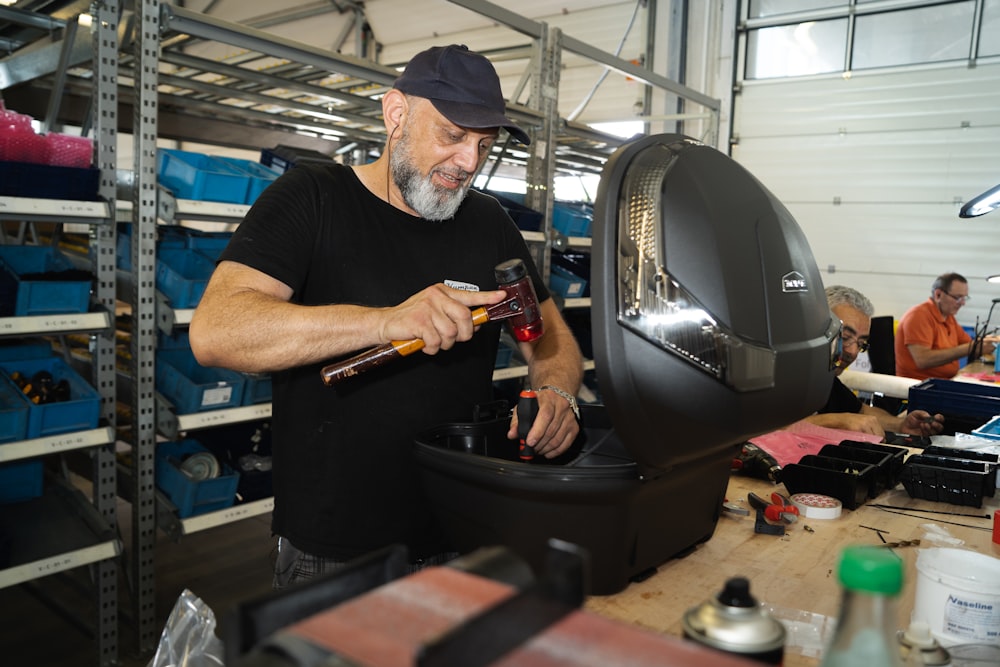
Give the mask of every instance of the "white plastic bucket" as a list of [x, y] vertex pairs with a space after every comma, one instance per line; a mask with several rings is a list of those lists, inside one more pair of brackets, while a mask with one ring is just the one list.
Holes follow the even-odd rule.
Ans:
[[916, 558], [917, 578], [914, 606], [910, 621], [927, 621], [933, 634], [944, 647], [966, 643], [1000, 643], [1000, 560], [995, 558], [967, 550], [948, 548], [929, 548], [920, 550]]

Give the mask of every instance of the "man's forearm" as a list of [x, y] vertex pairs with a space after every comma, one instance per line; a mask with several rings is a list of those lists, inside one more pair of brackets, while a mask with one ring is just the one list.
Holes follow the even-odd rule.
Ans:
[[554, 386], [575, 395], [579, 390], [583, 375], [582, 356], [575, 337], [550, 299], [542, 304], [543, 319], [545, 323], [545, 333], [535, 345], [523, 344], [522, 349], [529, 363], [529, 380], [532, 387]]
[[971, 347], [971, 343], [966, 343], [958, 346], [949, 348], [933, 349], [923, 347], [914, 349], [911, 345], [911, 354], [917, 367], [921, 369], [931, 368], [947, 364], [959, 359], [964, 358], [969, 354]]

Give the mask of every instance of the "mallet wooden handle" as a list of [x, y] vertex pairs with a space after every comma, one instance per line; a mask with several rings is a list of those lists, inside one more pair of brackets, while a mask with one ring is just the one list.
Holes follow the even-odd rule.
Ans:
[[[423, 349], [425, 344], [422, 338], [402, 341], [394, 341], [371, 348], [352, 357], [324, 367], [321, 371], [322, 380], [327, 385], [333, 384], [343, 379], [357, 375], [363, 372], [380, 366], [392, 360], [402, 356], [407, 356]], [[481, 307], [471, 311], [473, 325], [478, 326], [485, 323], [490, 319], [486, 308]]]

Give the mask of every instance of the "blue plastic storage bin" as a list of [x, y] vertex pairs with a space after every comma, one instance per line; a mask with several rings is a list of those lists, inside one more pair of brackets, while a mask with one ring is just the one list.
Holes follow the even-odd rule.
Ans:
[[565, 236], [576, 237], [587, 237], [591, 236], [592, 208], [584, 204], [572, 204], [561, 202], [556, 202], [553, 207], [553, 227]]
[[207, 257], [214, 263], [219, 256], [229, 243], [232, 237], [232, 232], [209, 232], [187, 228], [179, 228], [183, 230], [179, 233], [184, 247], [194, 250]]
[[565, 297], [573, 298], [582, 297], [587, 285], [587, 281], [559, 266], [553, 265], [550, 272], [549, 286], [552, 291]]
[[8, 362], [29, 359], [45, 359], [53, 356], [51, 344], [45, 340], [33, 339], [9, 339], [7, 340], [0, 340], [0, 366], [4, 365]]
[[972, 431], [972, 434], [982, 437], [994, 440], [1000, 440], [1000, 416], [995, 416], [995, 417], [980, 427]]
[[230, 166], [246, 174], [248, 178], [248, 188], [244, 203], [252, 205], [257, 198], [282, 172], [259, 163], [248, 160], [226, 157], [218, 157]]
[[538, 231], [541, 227], [544, 215], [540, 212], [530, 208], [524, 204], [525, 195], [518, 193], [499, 192], [488, 190], [483, 190], [484, 193], [495, 198], [510, 216], [521, 231]]
[[215, 266], [213, 261], [200, 253], [187, 250], [165, 249], [158, 253], [156, 268], [156, 287], [169, 301], [173, 308], [194, 308], [201, 299]]
[[190, 414], [202, 411], [234, 407], [242, 404], [245, 380], [241, 374], [221, 368], [210, 368], [199, 365], [189, 349], [158, 350], [156, 357], [156, 376], [155, 383], [157, 391], [170, 401], [179, 414]]
[[509, 367], [513, 356], [514, 350], [508, 345], [501, 343], [498, 348], [495, 363], [495, 368], [498, 369]]
[[242, 405], [251, 405], [270, 402], [272, 399], [272, 380], [270, 374], [256, 373], [242, 373], [245, 381]]
[[41, 495], [43, 490], [43, 478], [44, 474], [42, 461], [38, 459], [24, 461], [19, 461], [0, 465], [0, 504], [7, 503], [21, 502]]
[[0, 373], [0, 444], [26, 439], [27, 434], [28, 422], [31, 403], [20, 389], [4, 374]]
[[179, 198], [186, 199], [215, 201], [229, 203], [245, 203], [250, 182], [249, 175], [230, 164], [213, 156], [200, 153], [170, 149], [159, 149], [158, 154], [160, 183], [169, 189]]
[[984, 423], [993, 417], [1000, 414], [1000, 386], [993, 386], [977, 383], [938, 379], [928, 379], [910, 387], [908, 394], [908, 410], [922, 409], [932, 414], [940, 413], [946, 416], [956, 416], [982, 418]]
[[[79, 279], [83, 272], [76, 271], [69, 259], [56, 248], [49, 246], [0, 245], [0, 316], [30, 316], [87, 312], [89, 308], [91, 287], [91, 279]], [[57, 274], [70, 271], [74, 273], [62, 276]]]
[[3, 361], [2, 370], [8, 378], [16, 372], [30, 378], [40, 371], [48, 371], [56, 382], [65, 378], [70, 387], [70, 400], [43, 404], [30, 403], [26, 438], [35, 438], [51, 436], [69, 432], [96, 428], [99, 422], [100, 406], [100, 397], [97, 391], [60, 357], [43, 358]]
[[[157, 225], [157, 237], [155, 246], [157, 254], [164, 249], [183, 249], [188, 247], [187, 239], [182, 227], [170, 225]], [[126, 271], [132, 271], [131, 244], [131, 223], [118, 223], [116, 239], [116, 267]]]
[[162, 442], [156, 445], [155, 464], [155, 484], [177, 508], [179, 517], [183, 518], [233, 506], [240, 475], [225, 463], [219, 462], [220, 473], [218, 477], [199, 481], [193, 480], [180, 470], [179, 466], [188, 456], [198, 453], [209, 453], [209, 450], [196, 441], [185, 438], [185, 440]]

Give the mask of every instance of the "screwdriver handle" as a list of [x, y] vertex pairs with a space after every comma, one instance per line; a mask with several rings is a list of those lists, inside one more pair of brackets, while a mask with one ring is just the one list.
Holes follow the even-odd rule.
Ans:
[[530, 461], [535, 455], [534, 448], [526, 444], [528, 434], [538, 413], [538, 408], [537, 395], [534, 390], [526, 389], [521, 391], [517, 407], [519, 450], [519, 456], [522, 461]]

